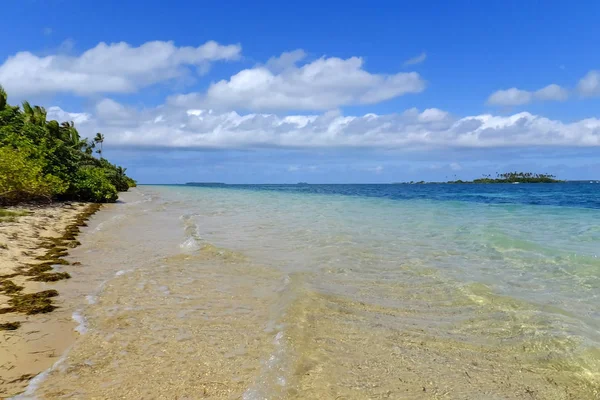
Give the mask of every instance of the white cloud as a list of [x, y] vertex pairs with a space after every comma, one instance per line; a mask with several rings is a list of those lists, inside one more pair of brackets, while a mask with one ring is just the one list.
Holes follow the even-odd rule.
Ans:
[[427, 53], [423, 52], [422, 53], [414, 57], [407, 60], [402, 64], [405, 66], [407, 66], [419, 64], [425, 61], [427, 57]]
[[282, 71], [286, 69], [295, 67], [296, 64], [304, 59], [307, 55], [305, 51], [301, 49], [296, 50], [282, 53], [279, 57], [272, 57], [267, 61], [266, 65], [270, 71]]
[[83, 124], [92, 119], [92, 115], [87, 113], [80, 113], [68, 112], [64, 111], [59, 107], [53, 107], [47, 108], [48, 121], [53, 119], [57, 120], [61, 122], [66, 121], [72, 121], [77, 124]]
[[372, 173], [378, 174], [382, 173], [384, 169], [384, 167], [380, 165], [377, 166], [368, 168], [367, 167], [367, 171], [374, 172]]
[[47, 27], [43, 29], [43, 34], [47, 36], [51, 35], [53, 33], [53, 29], [49, 27]]
[[387, 100], [409, 93], [417, 93], [424, 90], [425, 84], [418, 73], [374, 74], [365, 70], [363, 59], [358, 57], [344, 59], [333, 57], [323, 57], [311, 62], [299, 65], [306, 55], [301, 49], [288, 53], [284, 53], [279, 57], [270, 59], [266, 64], [243, 70], [234, 75], [228, 80], [222, 80], [211, 85], [205, 94], [195, 93], [176, 96], [170, 99], [170, 103], [186, 107], [264, 111], [273, 110], [326, 110], [349, 105], [372, 104]]
[[449, 164], [450, 169], [454, 171], [459, 171], [463, 169], [461, 165], [458, 163], [454, 162]]
[[435, 108], [426, 109], [421, 113], [418, 116], [419, 121], [424, 122], [433, 122], [442, 121], [449, 117], [449, 113]]
[[[569, 96], [568, 90], [556, 84], [551, 84], [536, 91], [527, 91], [514, 88], [496, 91], [488, 98], [487, 103], [491, 105], [504, 106], [514, 106], [528, 104], [534, 100], [545, 101], [565, 101]], [[579, 80], [576, 88], [578, 93], [584, 97], [588, 97], [600, 95], [600, 70], [590, 70], [584, 77]], [[564, 69], [562, 65], [559, 68]]]
[[556, 101], [565, 101], [568, 97], [568, 91], [560, 86], [555, 84], [551, 84], [547, 86], [534, 92], [534, 97], [539, 100]]
[[287, 168], [288, 172], [295, 172], [302, 171], [315, 172], [317, 169], [317, 167], [313, 165], [304, 166], [300, 165], [291, 165]]
[[592, 70], [587, 73], [579, 82], [577, 88], [580, 94], [584, 96], [591, 96], [600, 95], [600, 71], [596, 70]]
[[[570, 123], [565, 123], [524, 112], [505, 117], [488, 114], [456, 118], [440, 110], [435, 111], [410, 109], [400, 114], [351, 116], [345, 116], [338, 113], [327, 113], [320, 115], [299, 115], [283, 117], [270, 114], [243, 114], [202, 109], [182, 109], [168, 105], [140, 111], [122, 106], [110, 100], [102, 100], [93, 115], [79, 113], [69, 114], [57, 107], [49, 108], [49, 118], [68, 119], [81, 118], [78, 126], [83, 135], [92, 135], [99, 131], [106, 135], [108, 145], [133, 147], [206, 148], [220, 149], [233, 148], [370, 148], [393, 149], [427, 148], [455, 148], [459, 147], [478, 148], [542, 146], [581, 146], [600, 147], [600, 119], [592, 118]], [[432, 114], [445, 117], [431, 119]]]
[[556, 84], [551, 84], [536, 91], [527, 91], [514, 88], [503, 90], [499, 90], [490, 95], [487, 101], [488, 104], [498, 106], [515, 106], [528, 104], [534, 100], [545, 101], [565, 101], [568, 97], [568, 91], [562, 87]]
[[527, 104], [532, 101], [532, 96], [531, 92], [520, 90], [516, 88], [512, 88], [505, 90], [499, 90], [495, 92], [488, 98], [487, 103], [491, 105], [506, 106], [511, 106]]
[[0, 82], [10, 95], [19, 97], [36, 94], [64, 92], [85, 95], [96, 93], [128, 93], [159, 82], [188, 76], [190, 72], [189, 67], [196, 67], [197, 71], [202, 71], [208, 63], [219, 60], [231, 60], [239, 58], [241, 49], [239, 45], [230, 45], [226, 46], [210, 41], [198, 47], [176, 47], [173, 42], [155, 41], [145, 43], [138, 47], [134, 47], [124, 42], [108, 44], [102, 43], [78, 56], [56, 55], [41, 57], [28, 52], [20, 52], [8, 58], [0, 67]]

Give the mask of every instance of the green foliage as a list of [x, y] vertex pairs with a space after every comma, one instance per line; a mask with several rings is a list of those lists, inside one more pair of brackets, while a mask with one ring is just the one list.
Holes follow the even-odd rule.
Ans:
[[78, 200], [95, 202], [100, 203], [111, 202], [115, 202], [118, 197], [117, 190], [107, 177], [104, 170], [100, 168], [88, 167], [84, 167], [78, 170], [70, 189], [72, 197]]
[[4, 89], [0, 86], [0, 111], [4, 110], [4, 109], [7, 104], [7, 94]]
[[125, 180], [126, 180], [129, 187], [135, 187], [137, 186], [137, 182], [131, 178], [127, 176], [126, 175]]
[[472, 182], [477, 183], [553, 183], [562, 182], [559, 180], [557, 180], [555, 176], [548, 174], [539, 174], [519, 172], [511, 172], [507, 173], [497, 174], [495, 179], [490, 176], [492, 175], [485, 176], [479, 179], [476, 179]]
[[110, 163], [105, 159], [100, 159], [101, 165], [107, 178], [115, 187], [118, 191], [127, 191], [130, 186], [129, 183], [129, 179], [125, 174], [126, 169], [119, 166], [114, 165]]
[[43, 159], [31, 157], [25, 150], [16, 150], [10, 147], [0, 147], [0, 203], [7, 204], [13, 204], [23, 201], [37, 200], [44, 199], [49, 200], [54, 196], [65, 192], [68, 186], [59, 178], [53, 175], [44, 173], [44, 164]]
[[490, 175], [485, 175], [481, 178], [470, 181], [461, 181], [463, 180], [450, 181], [447, 183], [460, 184], [466, 184], [470, 183], [485, 184], [508, 183], [559, 183], [564, 181], [556, 179], [555, 175], [547, 174], [541, 174], [518, 172], [510, 172], [499, 174], [497, 173], [495, 178]]
[[[135, 185], [135, 181], [125, 175], [125, 169], [110, 163], [102, 157], [102, 147], [105, 136], [98, 132], [92, 140], [81, 138], [73, 122], [46, 121], [47, 111], [42, 107], [23, 102], [22, 108], [8, 104], [5, 90], [0, 85], [0, 204], [12, 204], [24, 201], [31, 201], [59, 199], [73, 199], [100, 202], [111, 202], [117, 199], [116, 191], [126, 191], [130, 187]], [[93, 157], [94, 149], [99, 145], [96, 152], [100, 158]]]

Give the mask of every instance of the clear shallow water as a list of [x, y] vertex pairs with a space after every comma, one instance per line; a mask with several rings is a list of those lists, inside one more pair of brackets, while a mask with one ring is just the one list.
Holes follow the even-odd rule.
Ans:
[[80, 277], [78, 292], [89, 290], [87, 300], [76, 312], [87, 331], [35, 392], [39, 397], [114, 398], [232, 398], [255, 399], [309, 398], [594, 399], [600, 394], [600, 184], [563, 184], [555, 185], [272, 185], [224, 187], [146, 186], [124, 196], [125, 203], [106, 208], [81, 240], [84, 244], [74, 256], [87, 267]]

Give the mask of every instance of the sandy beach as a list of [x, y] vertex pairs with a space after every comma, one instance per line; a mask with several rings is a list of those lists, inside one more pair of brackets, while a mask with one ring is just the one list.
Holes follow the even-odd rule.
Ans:
[[70, 274], [79, 267], [78, 263], [70, 263], [64, 259], [70, 250], [79, 244], [76, 238], [79, 231], [91, 214], [98, 210], [98, 204], [74, 203], [56, 203], [49, 205], [12, 207], [4, 209], [19, 216], [0, 218], [0, 397], [4, 398], [21, 392], [27, 385], [30, 379], [51, 366], [75, 340], [78, 334], [73, 328], [76, 324], [69, 315], [64, 315], [60, 307], [61, 297], [56, 288], [59, 282], [70, 278]]

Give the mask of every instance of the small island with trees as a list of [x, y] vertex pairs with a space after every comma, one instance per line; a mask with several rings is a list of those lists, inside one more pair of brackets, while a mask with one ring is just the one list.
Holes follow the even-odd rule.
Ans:
[[541, 174], [526, 172], [510, 172], [498, 174], [493, 178], [491, 174], [485, 175], [481, 178], [475, 179], [472, 181], [461, 181], [463, 180], [448, 181], [449, 184], [466, 184], [470, 183], [477, 184], [497, 184], [530, 183], [561, 183], [565, 181], [556, 179], [555, 175], [547, 174]]
[[418, 185], [427, 184], [509, 184], [532, 183], [563, 183], [566, 181], [557, 179], [554, 175], [548, 174], [541, 174], [526, 172], [510, 172], [506, 173], [497, 173], [495, 177], [490, 174], [484, 176], [470, 181], [460, 179], [444, 182], [430, 182], [424, 181], [396, 182], [392, 184], [414, 184]]

